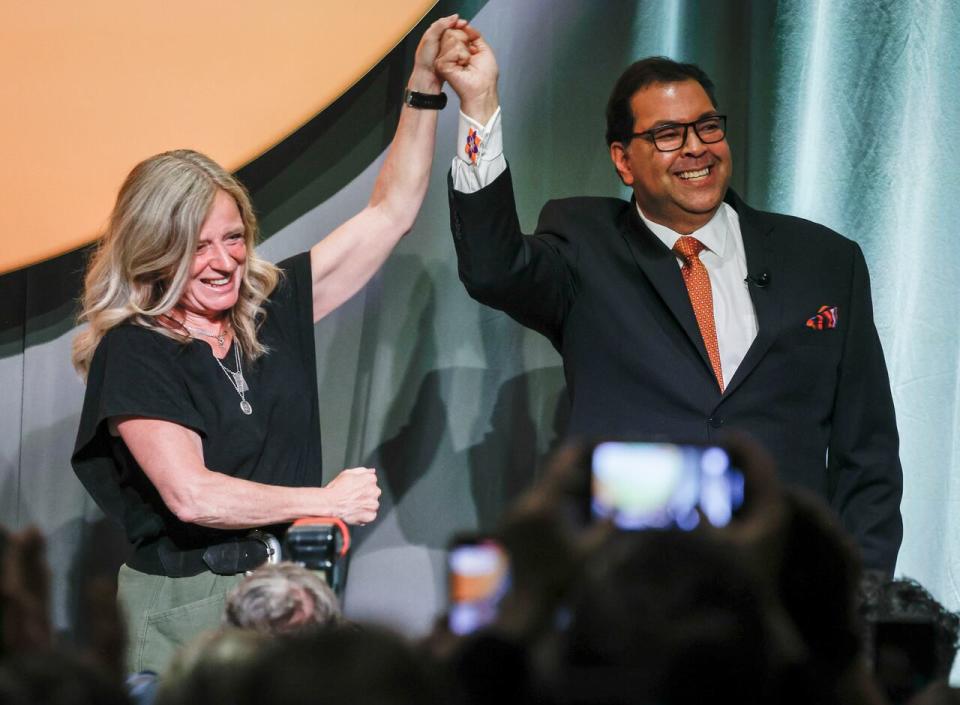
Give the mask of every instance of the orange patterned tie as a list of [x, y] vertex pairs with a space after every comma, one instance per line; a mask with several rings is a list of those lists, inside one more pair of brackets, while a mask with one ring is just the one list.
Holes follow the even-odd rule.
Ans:
[[715, 377], [722, 393], [724, 386], [714, 315], [711, 286], [708, 271], [699, 258], [699, 254], [705, 247], [699, 240], [690, 236], [682, 236], [676, 242], [673, 249], [683, 260], [681, 271], [693, 308]]

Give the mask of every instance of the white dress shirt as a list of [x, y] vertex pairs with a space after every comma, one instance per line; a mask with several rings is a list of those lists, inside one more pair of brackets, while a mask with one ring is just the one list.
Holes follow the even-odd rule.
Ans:
[[[729, 384], [757, 334], [758, 326], [755, 310], [745, 280], [748, 274], [738, 215], [728, 203], [723, 203], [708, 223], [690, 234], [706, 246], [699, 256], [710, 277], [715, 322], [724, 382]], [[637, 205], [638, 213], [652, 233], [671, 250], [682, 234], [649, 220]], [[678, 267], [683, 265], [682, 259], [677, 256]]]
[[[755, 310], [745, 280], [748, 273], [738, 215], [732, 207], [724, 202], [706, 225], [690, 234], [705, 245], [699, 256], [710, 277], [716, 328], [724, 382], [728, 385], [757, 334], [758, 326]], [[463, 193], [474, 193], [495, 180], [506, 168], [502, 138], [501, 111], [499, 107], [486, 125], [482, 125], [460, 112], [457, 155], [452, 164], [453, 189]], [[638, 213], [652, 233], [671, 250], [681, 234], [648, 219], [637, 205]], [[480, 137], [475, 162], [466, 154], [467, 139], [471, 129]], [[677, 257], [678, 267], [682, 266], [682, 260]]]

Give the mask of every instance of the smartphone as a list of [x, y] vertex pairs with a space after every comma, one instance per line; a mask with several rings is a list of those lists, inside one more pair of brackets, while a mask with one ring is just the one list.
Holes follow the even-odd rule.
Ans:
[[707, 445], [690, 445], [654, 442], [601, 442], [593, 450], [591, 460], [591, 484], [590, 515], [595, 519], [609, 519], [620, 528], [629, 530], [678, 528], [692, 531], [703, 519], [715, 526], [726, 526], [742, 505], [744, 497], [744, 475], [732, 465], [729, 454], [722, 447]]
[[453, 540], [447, 554], [449, 602], [448, 611], [448, 625], [451, 632], [460, 635], [469, 634], [491, 623], [496, 617], [499, 604], [509, 588], [509, 563], [506, 551], [498, 542], [489, 537], [461, 535]]

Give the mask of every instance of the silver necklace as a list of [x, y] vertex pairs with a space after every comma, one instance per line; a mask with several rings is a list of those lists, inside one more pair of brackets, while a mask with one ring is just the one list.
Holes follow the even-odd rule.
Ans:
[[184, 325], [183, 326], [187, 331], [197, 337], [197, 335], [215, 339], [219, 348], [223, 351], [224, 347], [227, 330], [225, 327], [220, 333], [215, 333], [198, 329], [197, 329]]
[[234, 356], [237, 367], [236, 371], [231, 370], [223, 364], [221, 360], [214, 356], [217, 363], [241, 398], [240, 407], [241, 411], [246, 415], [252, 414], [252, 406], [245, 398], [245, 392], [249, 390], [248, 386], [243, 375], [241, 362], [239, 341], [234, 340]]

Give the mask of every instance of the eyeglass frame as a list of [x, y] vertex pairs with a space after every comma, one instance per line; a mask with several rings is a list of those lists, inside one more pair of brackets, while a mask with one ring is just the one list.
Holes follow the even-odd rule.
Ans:
[[[683, 123], [668, 123], [640, 132], [635, 132], [630, 135], [630, 139], [639, 138], [647, 139], [659, 152], [668, 153], [682, 149], [686, 143], [689, 132], [689, 128], [692, 127], [698, 139], [704, 144], [715, 144], [724, 140], [726, 136], [726, 127], [727, 115], [715, 114], [717, 115], [708, 115], [691, 122]], [[659, 146], [656, 141], [655, 132], [668, 128], [677, 128], [682, 126], [683, 132], [681, 142], [676, 148], [670, 149], [664, 149]], [[716, 140], [708, 141], [703, 139], [697, 127], [698, 123], [719, 118], [722, 122], [722, 134], [720, 138]]]

